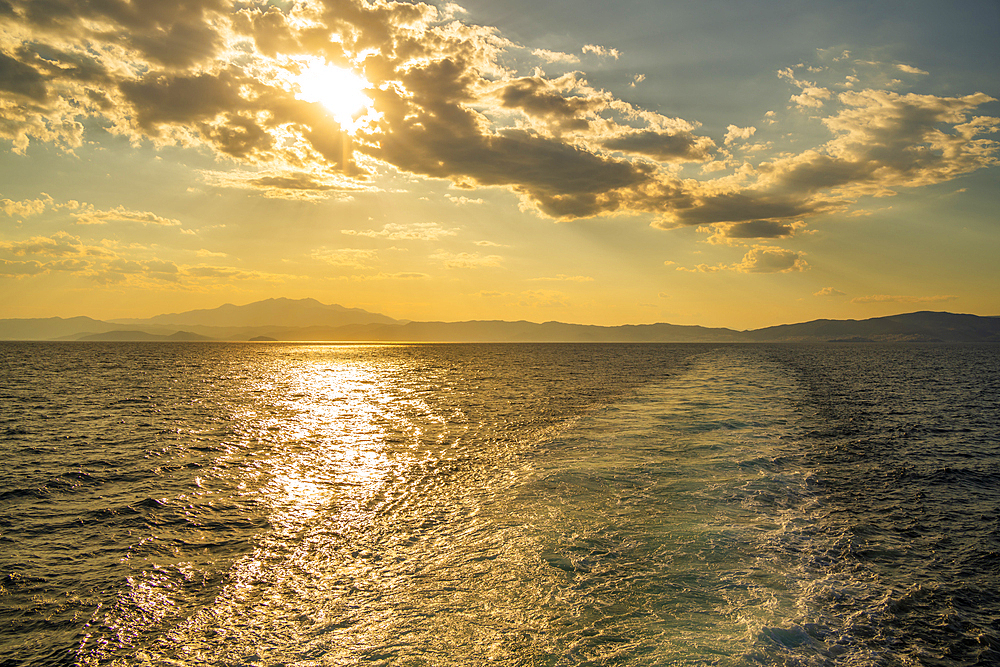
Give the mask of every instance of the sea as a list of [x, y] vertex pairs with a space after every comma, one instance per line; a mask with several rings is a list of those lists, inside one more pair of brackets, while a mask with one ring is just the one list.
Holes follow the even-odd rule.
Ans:
[[0, 342], [0, 666], [572, 666], [959, 666], [1000, 664], [1000, 345], [907, 343], [750, 344], [487, 344], [351, 345], [276, 343], [104, 343]]

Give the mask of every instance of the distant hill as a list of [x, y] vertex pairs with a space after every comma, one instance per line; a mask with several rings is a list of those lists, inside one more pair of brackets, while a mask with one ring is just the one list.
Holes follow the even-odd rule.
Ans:
[[819, 320], [803, 323], [770, 327], [746, 332], [747, 340], [756, 341], [817, 341], [863, 339], [875, 342], [932, 341], [969, 342], [1000, 341], [1000, 318], [941, 312], [922, 311], [920, 312], [860, 320]]
[[85, 317], [0, 320], [0, 340], [173, 341], [226, 341], [463, 342], [824, 342], [834, 341], [849, 344], [872, 342], [1000, 342], [1000, 318], [941, 312], [920, 312], [860, 320], [822, 320], [769, 327], [749, 331], [666, 324], [598, 326], [553, 322], [537, 323], [521, 321], [407, 322], [359, 309], [324, 304], [312, 299], [270, 299], [242, 306], [227, 305], [214, 309], [162, 315], [144, 320], [100, 321]]
[[69, 336], [77, 336], [81, 334], [100, 333], [120, 328], [113, 324], [86, 317], [77, 317], [67, 318], [53, 317], [51, 318], [19, 319], [6, 319], [0, 320], [0, 340], [35, 340], [54, 339]]
[[215, 308], [159, 315], [148, 319], [126, 319], [110, 320], [114, 324], [171, 326], [240, 327], [257, 327], [266, 326], [299, 327], [322, 326], [334, 327], [355, 324], [398, 324], [402, 322], [389, 317], [356, 308], [348, 308], [338, 305], [325, 305], [314, 299], [299, 299], [275, 298], [240, 306], [228, 304]]
[[414, 322], [393, 326], [377, 325], [344, 327], [336, 332], [338, 339], [359, 341], [368, 340], [404, 342], [658, 342], [739, 342], [742, 335], [734, 330], [664, 324], [640, 325], [628, 325], [612, 327], [548, 322], [539, 324], [525, 321], [467, 321], [463, 322]]
[[153, 341], [168, 342], [172, 341], [179, 342], [211, 341], [215, 339], [189, 332], [181, 331], [169, 335], [153, 334], [141, 331], [127, 330], [116, 330], [103, 333], [87, 335], [76, 339], [78, 341], [123, 341], [136, 342]]

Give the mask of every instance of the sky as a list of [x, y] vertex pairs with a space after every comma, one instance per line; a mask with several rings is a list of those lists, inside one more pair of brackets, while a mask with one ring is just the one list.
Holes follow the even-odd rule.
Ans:
[[412, 320], [502, 319], [612, 325], [663, 322], [747, 329], [823, 318], [858, 319], [926, 309], [1000, 316], [1000, 41], [1000, 4], [995, 0], [774, 2], [645, 0], [464, 0], [461, 4], [351, 0], [0, 0], [0, 318], [53, 317], [134, 318], [276, 297], [311, 298]]

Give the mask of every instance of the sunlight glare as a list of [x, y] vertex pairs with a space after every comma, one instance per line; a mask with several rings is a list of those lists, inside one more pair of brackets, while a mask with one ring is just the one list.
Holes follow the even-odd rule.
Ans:
[[295, 79], [300, 91], [295, 98], [311, 103], [318, 102], [330, 112], [337, 123], [350, 133], [356, 131], [364, 118], [370, 112], [373, 101], [363, 92], [372, 86], [362, 77], [349, 70], [332, 65], [316, 63], [308, 67]]

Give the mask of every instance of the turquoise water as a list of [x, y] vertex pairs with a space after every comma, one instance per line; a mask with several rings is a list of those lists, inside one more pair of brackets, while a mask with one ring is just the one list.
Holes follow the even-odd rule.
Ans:
[[474, 345], [340, 346], [274, 344], [0, 344], [2, 451], [0, 501], [0, 665], [968, 665], [1000, 662], [1000, 603], [996, 598], [1000, 535], [1000, 346], [868, 345]]

